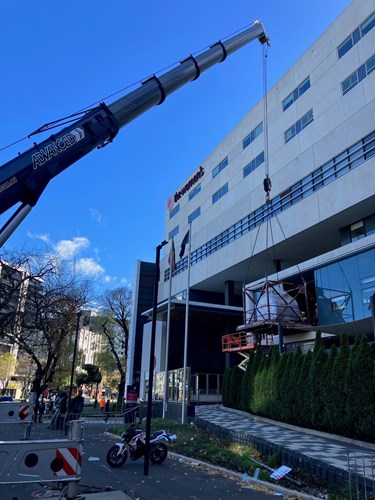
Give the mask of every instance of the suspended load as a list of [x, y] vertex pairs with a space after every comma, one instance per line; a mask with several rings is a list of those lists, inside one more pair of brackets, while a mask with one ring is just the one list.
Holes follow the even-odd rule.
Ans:
[[[260, 322], [301, 322], [301, 312], [297, 300], [284, 290], [283, 282], [274, 282], [266, 280], [260, 290], [256, 292], [245, 286], [244, 291], [244, 315], [245, 325]], [[257, 295], [258, 299], [255, 298]]]

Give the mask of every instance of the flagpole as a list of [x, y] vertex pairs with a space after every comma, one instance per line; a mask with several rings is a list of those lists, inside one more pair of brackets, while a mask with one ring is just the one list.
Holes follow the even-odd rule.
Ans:
[[164, 420], [167, 412], [168, 394], [168, 361], [169, 347], [170, 325], [171, 301], [172, 279], [173, 269], [174, 265], [170, 264], [170, 268], [169, 291], [168, 299], [167, 322], [166, 338], [165, 349], [165, 360], [164, 383], [164, 389], [163, 412], [162, 417]]
[[185, 324], [184, 347], [184, 352], [183, 375], [183, 383], [182, 406], [182, 413], [181, 420], [182, 424], [185, 424], [186, 404], [186, 399], [187, 365], [188, 336], [189, 310], [189, 300], [190, 278], [190, 271], [191, 249], [191, 241], [192, 237], [191, 230], [191, 221], [189, 224], [188, 257], [188, 263], [187, 282], [186, 301]]

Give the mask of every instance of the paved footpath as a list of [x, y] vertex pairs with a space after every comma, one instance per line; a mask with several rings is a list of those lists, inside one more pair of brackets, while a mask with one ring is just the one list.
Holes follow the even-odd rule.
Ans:
[[[253, 416], [245, 412], [223, 407], [222, 405], [196, 406], [196, 416], [203, 420], [227, 429], [245, 432], [320, 461], [324, 463], [345, 470], [349, 469], [347, 456], [349, 449], [364, 453], [362, 462], [368, 471], [373, 470], [375, 453], [375, 444], [368, 443], [308, 429], [301, 428], [269, 420], [264, 418]], [[356, 470], [361, 473], [360, 469]]]

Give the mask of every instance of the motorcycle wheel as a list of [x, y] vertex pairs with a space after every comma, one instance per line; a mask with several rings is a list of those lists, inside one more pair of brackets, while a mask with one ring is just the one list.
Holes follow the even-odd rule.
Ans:
[[154, 464], [159, 465], [163, 463], [167, 456], [168, 450], [166, 445], [162, 443], [157, 443], [150, 449], [150, 453], [149, 457], [151, 462]]
[[127, 458], [127, 450], [124, 450], [123, 454], [119, 454], [120, 449], [118, 445], [113, 445], [108, 451], [106, 455], [106, 460], [109, 466], [113, 468], [118, 468], [120, 467], [126, 462]]

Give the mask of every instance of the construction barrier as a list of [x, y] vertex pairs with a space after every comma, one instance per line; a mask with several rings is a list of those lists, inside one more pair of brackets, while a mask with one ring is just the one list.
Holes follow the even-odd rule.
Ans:
[[30, 403], [22, 402], [24, 403], [14, 402], [0, 402], [0, 423], [9, 423], [32, 422], [32, 406]]
[[4, 484], [67, 481], [79, 481], [81, 472], [83, 446], [82, 433], [82, 421], [73, 421], [71, 426], [69, 439], [29, 441], [4, 441], [0, 442], [0, 485]]

